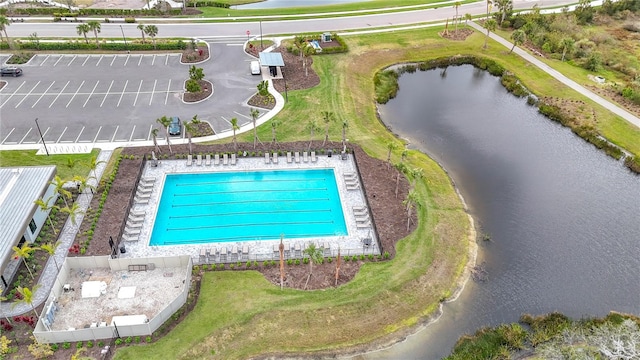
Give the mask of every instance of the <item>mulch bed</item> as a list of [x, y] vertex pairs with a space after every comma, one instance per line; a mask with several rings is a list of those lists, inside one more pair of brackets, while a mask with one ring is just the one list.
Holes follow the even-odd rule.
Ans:
[[469, 36], [474, 33], [474, 30], [466, 27], [463, 28], [463, 27], [459, 25], [457, 31], [455, 30], [454, 26], [446, 31], [445, 33], [444, 31], [440, 33], [440, 36], [447, 39], [452, 40], [459, 41], [463, 41]]
[[209, 81], [205, 80], [200, 80], [198, 82], [202, 90], [199, 92], [193, 93], [184, 91], [186, 92], [183, 95], [183, 100], [186, 102], [195, 102], [200, 101], [208, 97], [211, 93], [213, 86]]
[[198, 63], [205, 60], [209, 58], [209, 48], [206, 46], [199, 46], [196, 50], [190, 49], [183, 51], [181, 58], [182, 63]]

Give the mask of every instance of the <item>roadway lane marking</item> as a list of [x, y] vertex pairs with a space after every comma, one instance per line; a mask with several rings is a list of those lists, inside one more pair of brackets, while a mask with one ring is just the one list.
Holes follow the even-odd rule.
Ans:
[[81, 84], [72, 97], [69, 101], [66, 106], [67, 109], [68, 107], [78, 93], [79, 91], [82, 87], [85, 82], [84, 79]]
[[154, 54], [152, 59], [152, 63], [151, 66], [153, 66], [155, 62], [156, 56], [156, 54]]
[[85, 60], [82, 64], [82, 66], [85, 66], [86, 63], [90, 57], [91, 56], [86, 56]]
[[120, 96], [119, 100], [117, 104], [117, 106], [118, 108], [120, 104], [124, 94], [125, 94], [127, 85], [128, 84], [128, 80], [126, 80], [124, 87]]
[[165, 100], [164, 104], [166, 105], [167, 103], [170, 90], [171, 83], [171, 79], [169, 79], [169, 82], [165, 98]]
[[21, 105], [21, 104], [33, 91], [40, 83], [42, 81], [38, 81], [38, 83], [33, 87], [29, 93], [25, 95], [21, 101], [14, 107], [17, 108]]
[[130, 137], [128, 141], [132, 141], [135, 130], [136, 129], [136, 125], [133, 125], [133, 127]]
[[51, 128], [49, 127], [47, 127], [47, 128], [44, 133], [43, 133], [41, 137], [36, 143], [40, 143], [42, 140], [46, 135]]
[[67, 81], [67, 82], [62, 89], [51, 103], [49, 106], [49, 108], [56, 102], [59, 97], [64, 91], [70, 82], [71, 81]]
[[168, 53], [166, 56], [165, 62], [165, 66], [167, 66], [169, 57]]
[[29, 130], [27, 132], [20, 141], [19, 143], [23, 143], [25, 139], [31, 131], [34, 128], [29, 128]]
[[8, 138], [13, 132], [15, 129], [16, 128], [12, 128], [11, 130], [6, 136], [1, 143], [5, 143]]
[[71, 60], [67, 65], [68, 66], [70, 66], [77, 57], [77, 55], [74, 55]]
[[93, 89], [89, 95], [87, 99], [83, 105], [83, 109], [84, 108], [93, 94], [99, 83], [99, 80], [98, 80], [95, 85]]
[[68, 128], [69, 127], [65, 127], [61, 134], [60, 135], [57, 141], [55, 142], [58, 143], [59, 143], [62, 137]]
[[150, 99], [149, 103], [149, 107], [152, 103], [153, 97], [155, 90], [157, 82], [157, 78], [155, 81], [154, 79], [154, 85], [152, 90]]
[[51, 55], [47, 55], [43, 61], [40, 65], [41, 66], [45, 65], [44, 64], [50, 56]]
[[113, 135], [111, 139], [111, 142], [114, 142], [115, 138], [117, 134], [118, 128], [119, 130], [119, 125], [117, 125]]
[[57, 66], [58, 63], [62, 60], [63, 56], [60, 56], [58, 60], [55, 62], [53, 66], [55, 66], [53, 67]]
[[125, 68], [127, 64], [130, 57], [130, 54], [128, 54], [124, 64]]
[[37, 100], [32, 106], [33, 109], [42, 98], [45, 94], [46, 95], [49, 90], [55, 83], [55, 81], [53, 81], [49, 86], [41, 95]]
[[2, 108], [20, 89], [26, 82], [27, 81], [23, 81], [23, 82], [9, 97], [5, 102], [0, 105], [0, 108]]
[[241, 43], [227, 43], [224, 45], [229, 46], [242, 46], [245, 44]]
[[136, 105], [137, 101], [140, 91], [143, 81], [142, 79], [140, 82], [140, 83], [138, 91], [137, 91], [135, 99], [133, 105], [134, 106]]
[[102, 126], [100, 126], [94, 138], [93, 142], [95, 143], [97, 139], [102, 128]]
[[110, 85], [104, 97], [102, 103], [101, 101], [100, 107], [102, 107], [107, 97], [108, 96], [114, 82], [114, 80], [112, 80]]
[[113, 64], [116, 58], [116, 56], [114, 55], [112, 60], [109, 66], [111, 66], [109, 67], [113, 66]]
[[97, 63], [96, 62], [96, 67], [99, 66], [100, 63], [104, 56], [105, 55], [101, 55]]
[[137, 66], [140, 66], [142, 60], [144, 56], [145, 55], [140, 55], [140, 56]]
[[83, 126], [81, 130], [80, 131], [80, 132], [75, 141], [75, 142], [79, 142], [79, 139], [83, 132], [85, 128], [85, 126]]

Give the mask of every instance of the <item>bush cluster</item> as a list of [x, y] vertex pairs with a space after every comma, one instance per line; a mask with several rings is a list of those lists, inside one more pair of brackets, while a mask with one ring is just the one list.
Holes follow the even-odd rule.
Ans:
[[189, 3], [189, 6], [194, 7], [211, 7], [226, 8], [230, 8], [230, 4], [214, 1], [194, 1]]
[[56, 17], [66, 17], [89, 16], [94, 15], [120, 17], [145, 16], [179, 15], [180, 15], [182, 10], [176, 9], [165, 12], [155, 9], [100, 9], [88, 8], [80, 9], [76, 12], [61, 12], [59, 8], [51, 7], [43, 7], [41, 8], [15, 8], [10, 11], [5, 11], [6, 14], [1, 14], [4, 15], [14, 16], [29, 15], [50, 15]]

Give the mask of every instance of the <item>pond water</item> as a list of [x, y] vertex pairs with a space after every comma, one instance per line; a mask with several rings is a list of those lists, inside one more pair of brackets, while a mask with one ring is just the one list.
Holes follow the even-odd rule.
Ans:
[[238, 5], [231, 8], [236, 9], [243, 10], [248, 9], [259, 9], [282, 8], [298, 7], [315, 6], [320, 6], [341, 4], [367, 1], [369, 0], [266, 0], [264, 1], [250, 4], [242, 5]]
[[397, 98], [380, 107], [382, 119], [396, 133], [441, 163], [458, 186], [469, 206], [479, 231], [490, 236], [491, 241], [480, 241], [478, 259], [489, 275], [486, 282], [469, 282], [458, 300], [445, 305], [442, 318], [403, 342], [383, 351], [357, 356], [369, 359], [405, 358], [438, 359], [449, 354], [456, 340], [465, 333], [472, 333], [479, 328], [506, 322], [516, 322], [522, 313], [539, 314], [558, 311], [575, 318], [606, 315], [610, 310], [640, 314], [640, 245], [640, 177], [632, 174], [620, 163], [600, 152], [565, 128], [539, 114], [536, 108], [508, 93], [496, 77], [469, 65], [402, 75], [399, 81], [400, 89]]

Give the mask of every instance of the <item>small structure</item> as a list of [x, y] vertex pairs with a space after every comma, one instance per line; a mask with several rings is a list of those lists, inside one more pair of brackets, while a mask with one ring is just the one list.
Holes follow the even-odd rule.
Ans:
[[260, 52], [259, 55], [260, 64], [269, 68], [269, 72], [270, 76], [274, 79], [278, 79], [283, 78], [283, 74], [281, 68], [285, 66], [284, 61], [281, 54], [276, 52], [275, 53], [269, 52]]
[[330, 42], [332, 41], [331, 34], [326, 32], [321, 35], [321, 40], [324, 44], [326, 42]]

